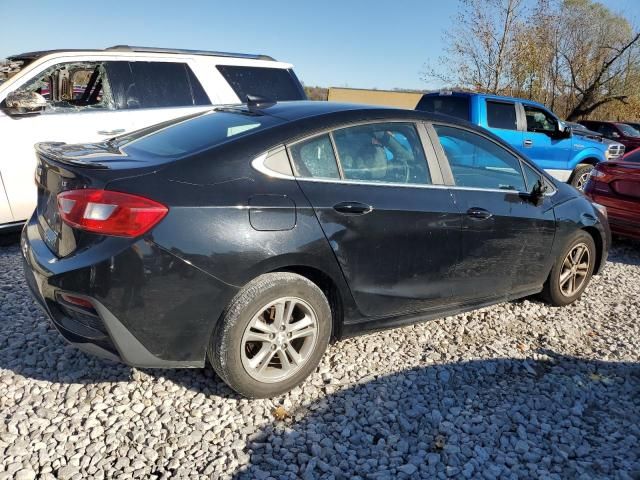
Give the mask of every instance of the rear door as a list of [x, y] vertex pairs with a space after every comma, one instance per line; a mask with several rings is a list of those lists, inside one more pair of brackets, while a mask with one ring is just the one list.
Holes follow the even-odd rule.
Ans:
[[512, 101], [507, 101], [487, 99], [485, 103], [486, 115], [482, 116], [486, 121], [486, 125], [482, 125], [517, 150], [522, 150], [523, 146], [523, 131], [519, 127], [516, 103]]
[[456, 271], [461, 296], [466, 300], [480, 300], [506, 296], [511, 293], [533, 289], [542, 285], [550, 267], [548, 258], [555, 232], [555, 219], [550, 199], [545, 197], [541, 204], [537, 205], [527, 198], [527, 194], [541, 175], [502, 146], [477, 132], [456, 126], [434, 124], [431, 131], [435, 142], [439, 142], [440, 152], [445, 158], [443, 165], [445, 182], [450, 183], [457, 204], [463, 215], [461, 260]]
[[449, 190], [444, 187], [433, 149], [422, 126], [409, 122], [378, 122], [352, 126], [321, 134], [289, 146], [289, 152], [299, 184], [312, 205], [345, 276], [358, 307], [365, 316], [379, 317], [440, 307], [452, 302], [455, 294], [454, 273], [460, 252], [460, 216]]

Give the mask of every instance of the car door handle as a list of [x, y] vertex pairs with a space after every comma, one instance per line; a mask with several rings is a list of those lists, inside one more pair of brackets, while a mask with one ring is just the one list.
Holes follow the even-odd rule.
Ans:
[[97, 134], [102, 135], [107, 135], [111, 136], [120, 134], [125, 132], [125, 129], [115, 129], [111, 130], [101, 130], [97, 131]]
[[341, 202], [333, 206], [334, 210], [342, 214], [349, 215], [363, 215], [371, 212], [374, 209], [369, 205], [358, 202]]
[[525, 139], [523, 143], [524, 147], [529, 147], [533, 146], [533, 141], [529, 139]]
[[467, 216], [474, 219], [479, 220], [483, 220], [488, 219], [492, 217], [492, 213], [482, 208], [474, 207], [467, 210]]

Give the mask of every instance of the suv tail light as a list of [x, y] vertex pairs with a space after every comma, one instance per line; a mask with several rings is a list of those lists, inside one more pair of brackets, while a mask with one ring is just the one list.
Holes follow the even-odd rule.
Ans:
[[85, 231], [112, 236], [137, 237], [147, 232], [161, 220], [168, 212], [168, 208], [160, 203], [140, 196], [107, 190], [84, 189], [60, 192], [57, 197], [58, 209], [62, 220], [68, 225]]

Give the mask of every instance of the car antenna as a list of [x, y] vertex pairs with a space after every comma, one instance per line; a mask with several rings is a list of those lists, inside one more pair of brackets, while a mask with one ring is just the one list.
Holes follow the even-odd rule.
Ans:
[[247, 106], [250, 111], [258, 110], [272, 106], [276, 104], [276, 101], [271, 100], [261, 96], [249, 94], [246, 97], [247, 102]]

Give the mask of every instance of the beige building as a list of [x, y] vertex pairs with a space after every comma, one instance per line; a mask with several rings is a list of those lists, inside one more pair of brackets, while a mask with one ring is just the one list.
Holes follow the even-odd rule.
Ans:
[[424, 93], [420, 92], [391, 91], [387, 90], [377, 90], [346, 88], [332, 87], [328, 89], [328, 101], [347, 103], [356, 103], [378, 105], [407, 109], [414, 109]]

